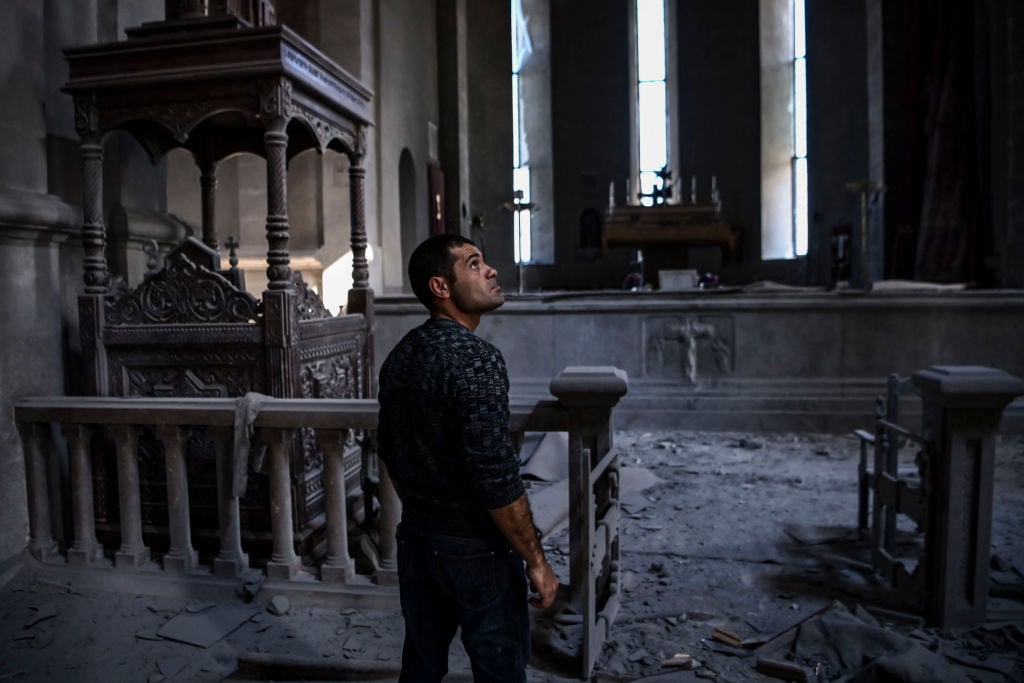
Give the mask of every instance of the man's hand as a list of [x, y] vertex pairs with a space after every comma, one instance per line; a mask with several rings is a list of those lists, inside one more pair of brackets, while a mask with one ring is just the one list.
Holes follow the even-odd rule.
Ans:
[[557, 576], [547, 561], [542, 558], [540, 563], [526, 566], [531, 590], [538, 594], [538, 597], [532, 597], [528, 600], [530, 604], [536, 607], [547, 608], [553, 604], [559, 583]]
[[512, 503], [501, 508], [490, 510], [490, 514], [501, 532], [526, 562], [530, 589], [539, 595], [529, 599], [530, 604], [541, 607], [548, 607], [553, 603], [559, 580], [545, 557], [533, 521], [527, 496], [524, 494]]

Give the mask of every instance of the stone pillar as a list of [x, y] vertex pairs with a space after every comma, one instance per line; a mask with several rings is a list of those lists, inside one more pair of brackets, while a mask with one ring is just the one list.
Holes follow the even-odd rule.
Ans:
[[934, 450], [928, 456], [925, 486], [927, 493], [924, 570], [927, 618], [943, 629], [972, 628], [984, 620], [987, 606], [991, 531], [995, 437], [1004, 408], [1016, 397], [1024, 394], [1024, 381], [997, 369], [967, 366], [934, 366], [915, 373], [912, 380], [922, 394], [924, 437]]
[[567, 367], [550, 382], [550, 391], [569, 412], [569, 508], [570, 566], [569, 603], [583, 618], [582, 656], [581, 669], [575, 673], [581, 678], [588, 678], [620, 605], [619, 482], [618, 456], [612, 448], [612, 409], [628, 389], [626, 372], [613, 367]]
[[[582, 612], [588, 611], [588, 603], [594, 601], [593, 577], [590, 576], [595, 507], [591, 476], [594, 463], [593, 456], [599, 457], [610, 449], [612, 434], [611, 411], [628, 389], [626, 372], [614, 367], [567, 367], [552, 380], [548, 389], [569, 412], [569, 534], [570, 534], [570, 604]], [[595, 607], [589, 603], [589, 612], [592, 613]]]

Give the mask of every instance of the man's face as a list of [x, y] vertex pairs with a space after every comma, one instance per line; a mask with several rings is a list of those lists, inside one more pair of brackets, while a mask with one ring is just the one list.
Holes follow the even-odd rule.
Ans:
[[452, 249], [451, 252], [455, 259], [454, 266], [455, 281], [450, 284], [451, 298], [457, 309], [465, 313], [480, 313], [496, 309], [504, 303], [504, 297], [496, 279], [497, 271], [485, 263], [479, 250], [474, 245], [464, 244]]

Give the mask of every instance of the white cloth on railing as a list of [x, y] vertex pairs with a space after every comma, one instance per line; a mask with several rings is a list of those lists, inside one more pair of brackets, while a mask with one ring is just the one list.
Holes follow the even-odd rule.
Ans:
[[250, 456], [252, 456], [252, 470], [259, 472], [264, 471], [265, 445], [259, 444], [256, 452], [252, 453], [255, 430], [254, 423], [264, 403], [273, 397], [254, 392], [250, 392], [236, 400], [234, 421], [232, 475], [232, 497], [242, 497], [245, 492], [250, 464]]

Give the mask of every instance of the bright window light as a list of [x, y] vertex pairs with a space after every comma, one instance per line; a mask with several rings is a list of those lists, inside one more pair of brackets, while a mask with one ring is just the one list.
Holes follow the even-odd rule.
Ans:
[[805, 0], [793, 0], [793, 160], [792, 164], [793, 210], [793, 252], [795, 256], [806, 256], [808, 248], [808, 210], [807, 129], [807, 75], [805, 29]]
[[[513, 237], [514, 259], [517, 264], [530, 262], [532, 253], [531, 244], [531, 213], [528, 207], [530, 200], [530, 172], [522, 127], [522, 103], [520, 95], [519, 71], [525, 56], [532, 50], [522, 11], [521, 0], [511, 0], [512, 94], [513, 144]], [[522, 209], [518, 205], [528, 205]]]
[[[649, 195], [662, 184], [656, 173], [667, 165], [667, 135], [665, 22], [664, 0], [636, 0], [637, 121], [638, 165], [639, 195]], [[639, 199], [644, 206], [654, 204], [651, 196], [644, 196]], [[627, 202], [632, 203], [635, 197], [627, 197]]]

